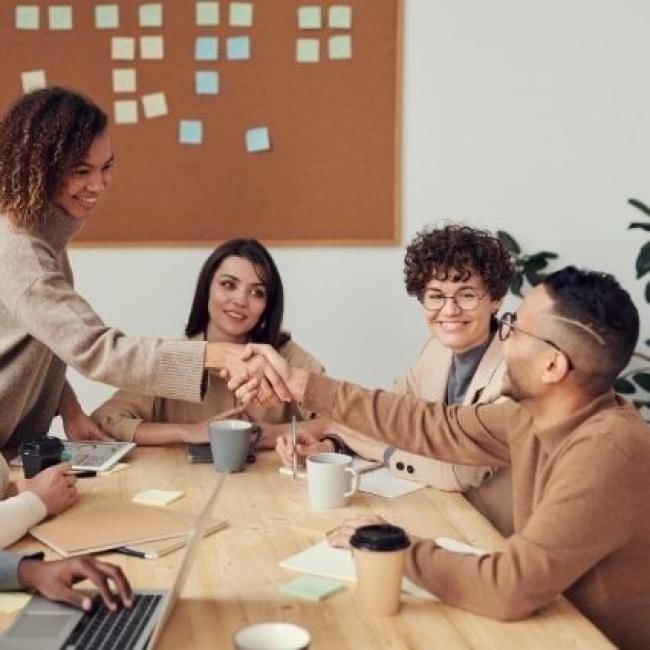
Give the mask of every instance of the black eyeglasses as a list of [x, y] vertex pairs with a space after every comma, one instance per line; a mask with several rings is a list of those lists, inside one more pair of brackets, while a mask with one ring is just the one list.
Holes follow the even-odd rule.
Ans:
[[477, 308], [482, 299], [486, 296], [486, 292], [480, 294], [474, 289], [470, 287], [465, 287], [458, 290], [452, 295], [446, 295], [437, 290], [425, 290], [420, 299], [424, 308], [430, 311], [437, 311], [442, 309], [445, 305], [448, 299], [452, 300], [459, 309], [465, 311], [470, 311]]
[[516, 325], [517, 315], [511, 312], [505, 312], [502, 317], [497, 319], [499, 324], [499, 329], [498, 331], [500, 340], [505, 341], [510, 335], [513, 330], [520, 332], [537, 340], [546, 343], [565, 356], [567, 360], [569, 370], [574, 370], [574, 365], [568, 353], [551, 340], [541, 337], [522, 329]]

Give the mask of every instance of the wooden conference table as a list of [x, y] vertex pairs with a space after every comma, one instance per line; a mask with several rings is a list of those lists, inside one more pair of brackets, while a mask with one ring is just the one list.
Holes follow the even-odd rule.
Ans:
[[[387, 618], [369, 618], [356, 604], [353, 586], [319, 603], [299, 600], [279, 592], [278, 586], [298, 576], [277, 566], [280, 561], [322, 540], [322, 533], [349, 516], [364, 513], [376, 513], [422, 537], [446, 536], [492, 550], [504, 543], [499, 533], [458, 494], [426, 489], [393, 500], [357, 492], [346, 509], [311, 513], [306, 503], [306, 483], [278, 473], [279, 461], [274, 452], [265, 452], [241, 474], [228, 475], [212, 516], [227, 519], [229, 527], [204, 539], [179, 602], [164, 633], [160, 649], [231, 648], [233, 633], [244, 624], [263, 621], [291, 621], [310, 630], [313, 649], [461, 649], [478, 648], [544, 650], [613, 648], [606, 638], [565, 599], [559, 599], [534, 617], [521, 622], [501, 623], [435, 602], [403, 596], [400, 614]], [[128, 458], [129, 468], [119, 473], [78, 481], [82, 499], [74, 508], [87, 508], [103, 501], [130, 500], [134, 493], [150, 488], [182, 490], [186, 496], [168, 507], [195, 513], [201, 509], [217, 477], [212, 465], [187, 464], [182, 448], [164, 448], [137, 448]], [[180, 558], [179, 550], [154, 561], [113, 554], [105, 557], [122, 566], [135, 588], [169, 588]], [[35, 540], [27, 537], [10, 550], [43, 549]], [[6, 627], [11, 619], [0, 615], [0, 629]]]

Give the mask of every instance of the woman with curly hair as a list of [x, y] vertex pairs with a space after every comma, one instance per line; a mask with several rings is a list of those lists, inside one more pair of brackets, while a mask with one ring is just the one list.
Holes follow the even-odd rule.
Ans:
[[[489, 402], [499, 397], [501, 380], [504, 369], [501, 340], [495, 334], [497, 327], [495, 316], [509, 287], [514, 271], [510, 256], [496, 237], [489, 232], [461, 225], [448, 224], [440, 228], [428, 228], [418, 233], [407, 248], [404, 266], [406, 291], [422, 303], [425, 319], [432, 335], [404, 380], [395, 386], [396, 391], [415, 397], [452, 404], [468, 404]], [[506, 536], [513, 532], [510, 470], [454, 464], [414, 455], [398, 449], [385, 447], [337, 423], [317, 423], [312, 430], [312, 442], [303, 451], [308, 454], [318, 451], [340, 450], [346, 446], [364, 457], [383, 461], [395, 476], [427, 483], [438, 489], [460, 491]], [[288, 439], [279, 438], [277, 449], [283, 460], [288, 461]]]

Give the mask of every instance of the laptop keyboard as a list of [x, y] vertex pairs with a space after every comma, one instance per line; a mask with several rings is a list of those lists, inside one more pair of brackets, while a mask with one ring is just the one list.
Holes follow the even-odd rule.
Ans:
[[134, 595], [134, 601], [131, 608], [122, 608], [112, 613], [100, 599], [96, 599], [92, 610], [84, 614], [75, 628], [65, 642], [63, 647], [67, 650], [128, 650], [134, 647], [163, 596], [159, 595]]

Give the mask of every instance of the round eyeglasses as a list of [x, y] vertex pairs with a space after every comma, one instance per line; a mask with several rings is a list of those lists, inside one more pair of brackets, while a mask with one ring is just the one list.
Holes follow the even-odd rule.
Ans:
[[442, 309], [445, 305], [447, 300], [451, 299], [460, 310], [469, 311], [477, 308], [482, 299], [486, 296], [486, 292], [481, 294], [473, 288], [461, 288], [451, 295], [447, 295], [437, 290], [429, 289], [425, 290], [420, 300], [424, 308], [431, 311], [436, 311]]

